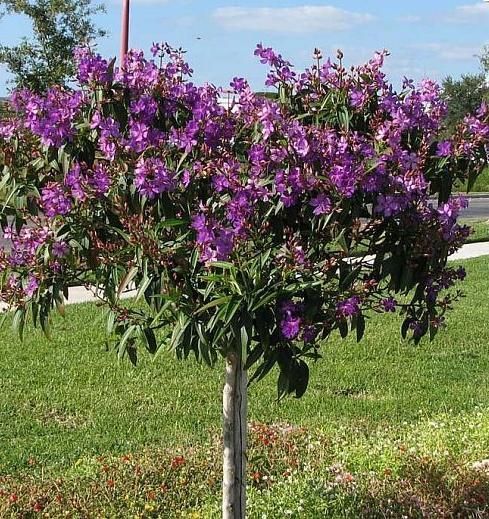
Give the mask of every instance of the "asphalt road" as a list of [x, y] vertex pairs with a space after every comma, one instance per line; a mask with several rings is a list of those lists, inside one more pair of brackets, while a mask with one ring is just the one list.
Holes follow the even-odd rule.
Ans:
[[469, 207], [462, 212], [461, 216], [465, 218], [470, 218], [485, 219], [489, 220], [489, 197], [479, 197], [477, 198], [471, 198], [469, 201]]

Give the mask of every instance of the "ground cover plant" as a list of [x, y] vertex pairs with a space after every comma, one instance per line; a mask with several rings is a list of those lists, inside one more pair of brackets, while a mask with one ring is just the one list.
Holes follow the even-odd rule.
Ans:
[[[433, 339], [460, 292], [450, 289], [466, 275], [463, 269], [446, 267], [447, 256], [461, 245], [470, 230], [456, 222], [465, 200], [450, 195], [454, 181], [467, 179], [470, 187], [486, 165], [489, 109], [485, 104], [447, 139], [442, 127], [446, 108], [437, 85], [428, 79], [416, 86], [407, 79], [398, 93], [388, 83], [381, 69], [387, 53], [378, 53], [366, 65], [345, 69], [341, 52], [334, 64], [315, 50], [313, 66], [301, 73], [271, 49], [258, 44], [255, 55], [270, 68], [266, 85], [278, 88], [277, 100], [253, 94], [245, 79], [235, 77], [231, 84], [237, 98], [229, 109], [219, 105], [219, 91], [210, 85], [196, 86], [187, 79], [191, 72], [180, 50], [154, 44], [152, 51], [156, 60], [146, 60], [141, 52], [130, 51], [120, 69], [87, 49], [77, 50], [79, 90], [55, 86], [42, 95], [20, 89], [10, 99], [11, 115], [2, 124], [2, 182], [7, 194], [1, 221], [13, 245], [0, 256], [3, 278], [1, 297], [14, 311], [13, 325], [22, 337], [28, 316], [49, 335], [51, 310], [64, 311], [63, 297], [69, 284], [95, 284], [109, 313], [107, 331], [119, 356], [136, 363], [140, 342], [153, 354], [166, 347], [183, 360], [191, 354], [211, 366], [224, 357], [226, 372], [223, 399], [223, 517], [244, 517], [245, 504], [247, 372], [252, 371], [251, 381], [261, 379], [277, 366], [279, 398], [292, 394], [300, 398], [308, 387], [310, 363], [320, 358], [319, 345], [337, 331], [344, 339], [352, 331], [360, 341], [372, 314], [402, 314], [402, 333], [417, 342], [428, 333]], [[125, 306], [118, 297], [130, 283], [136, 285], [138, 306]]]
[[[309, 392], [300, 400], [287, 399], [277, 404], [272, 378], [252, 386], [249, 482], [249, 517], [288, 515], [295, 517], [401, 517], [483, 517], [487, 510], [489, 488], [484, 460], [489, 458], [489, 388], [485, 382], [489, 364], [489, 330], [484, 326], [467, 326], [467, 322], [484, 323], [488, 310], [487, 257], [462, 262], [469, 274], [464, 287], [466, 296], [449, 316], [449, 327], [430, 342], [424, 339], [418, 347], [399, 338], [397, 319], [377, 320], [383, 326], [368, 326], [363, 342], [337, 337], [321, 346], [327, 361], [313, 365]], [[104, 325], [94, 304], [67, 306], [68, 319], [55, 323], [63, 332], [49, 341], [38, 332], [28, 333], [22, 351], [8, 327], [1, 330], [2, 358], [0, 377], [3, 398], [0, 404], [0, 436], [3, 446], [0, 457], [0, 516], [35, 513], [35, 508], [54, 517], [65, 508], [74, 514], [151, 516], [216, 517], [219, 509], [221, 440], [218, 427], [220, 408], [216, 399], [204, 398], [197, 388], [218, 396], [222, 382], [222, 370], [179, 363], [165, 351], [157, 359], [144, 355], [139, 366], [108, 362], [112, 353], [104, 348]], [[99, 322], [88, 331], [83, 326], [87, 321]]]

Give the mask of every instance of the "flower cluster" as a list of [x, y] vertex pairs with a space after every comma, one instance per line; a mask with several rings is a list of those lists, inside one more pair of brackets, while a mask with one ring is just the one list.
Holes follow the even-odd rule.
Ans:
[[[462, 244], [469, 231], [456, 220], [466, 201], [450, 197], [452, 179], [477, 176], [487, 162], [489, 107], [467, 117], [454, 136], [447, 136], [442, 125], [446, 110], [438, 85], [428, 79], [417, 85], [406, 79], [398, 92], [388, 83], [382, 68], [388, 53], [380, 51], [367, 64], [347, 69], [339, 52], [337, 61], [324, 60], [316, 49], [312, 66], [301, 72], [271, 48], [258, 44], [254, 55], [270, 69], [265, 84], [278, 90], [277, 96], [254, 93], [246, 79], [237, 77], [229, 83], [234, 92], [227, 107], [221, 100], [221, 90], [211, 85], [194, 85], [182, 50], [155, 43], [149, 60], [141, 51], [129, 51], [121, 69], [86, 48], [77, 50], [79, 89], [52, 88], [43, 95], [21, 90], [13, 94], [8, 115], [0, 124], [1, 163], [8, 193], [7, 211], [22, 225], [41, 214], [47, 234], [16, 234], [12, 253], [3, 253], [2, 266], [33, 300], [70, 283], [94, 281], [104, 286], [106, 300], [118, 317], [118, 330], [138, 330], [138, 337], [151, 337], [151, 315], [179, 324], [173, 338], [186, 357], [189, 348], [196, 352], [223, 351], [237, 340], [264, 340], [264, 358], [296, 363], [288, 372], [306, 372], [297, 350], [287, 349], [300, 342], [306, 351], [337, 327], [343, 335], [355, 326], [360, 336], [365, 325], [364, 314], [370, 310], [392, 312], [398, 307], [417, 336], [440, 323], [451, 299], [439, 294], [462, 277], [445, 268], [447, 256]], [[149, 308], [146, 315], [117, 307], [117, 288], [126, 274], [142, 287]], [[393, 295], [416, 293], [412, 300], [399, 304]], [[1, 298], [12, 303], [12, 286], [6, 284]], [[123, 343], [132, 348], [134, 341], [127, 336]], [[212, 362], [213, 354], [205, 353], [205, 360]]]

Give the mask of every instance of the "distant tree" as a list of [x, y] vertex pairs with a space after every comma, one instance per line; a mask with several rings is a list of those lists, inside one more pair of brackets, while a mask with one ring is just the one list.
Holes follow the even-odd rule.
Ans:
[[7, 15], [20, 15], [28, 18], [32, 25], [32, 35], [21, 39], [19, 44], [11, 46], [0, 43], [0, 61], [13, 76], [12, 83], [15, 87], [27, 87], [35, 91], [43, 91], [51, 85], [64, 84], [74, 77], [74, 69], [73, 50], [78, 46], [88, 44], [98, 37], [104, 36], [106, 32], [93, 25], [92, 16], [105, 10], [102, 5], [92, 5], [91, 0], [0, 0], [0, 17]]
[[486, 75], [486, 80], [489, 73], [489, 45], [487, 45], [483, 47], [482, 56], [481, 54], [480, 59], [481, 65], [483, 70]]
[[480, 106], [484, 99], [489, 100], [489, 83], [488, 79], [489, 71], [489, 47], [484, 47], [480, 57], [481, 71], [480, 73], [462, 75], [459, 79], [455, 79], [450, 76], [444, 79], [442, 85], [445, 99], [448, 105], [448, 110], [446, 120], [449, 132], [452, 133], [455, 128], [463, 119], [469, 113], [474, 113]]
[[449, 76], [443, 82], [443, 86], [444, 96], [448, 105], [448, 109], [446, 121], [450, 133], [453, 133], [454, 128], [459, 124], [468, 113], [472, 113], [479, 108], [483, 99], [488, 97], [489, 91], [489, 87], [486, 83], [486, 77], [484, 73], [470, 74], [464, 75], [459, 79], [454, 79]]

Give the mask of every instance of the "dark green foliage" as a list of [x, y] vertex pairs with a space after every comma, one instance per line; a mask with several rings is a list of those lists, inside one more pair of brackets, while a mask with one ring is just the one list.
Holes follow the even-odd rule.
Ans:
[[470, 74], [464, 75], [459, 79], [455, 79], [449, 76], [443, 82], [444, 96], [448, 104], [447, 124], [450, 133], [453, 133], [457, 125], [462, 122], [464, 117], [469, 113], [474, 113], [480, 106], [483, 99], [487, 98], [489, 94], [489, 87], [486, 83], [486, 76], [483, 72], [476, 74]]
[[27, 87], [36, 91], [42, 91], [55, 84], [64, 84], [74, 77], [73, 50], [78, 46], [92, 43], [95, 38], [105, 36], [105, 31], [97, 28], [92, 21], [92, 16], [104, 10], [102, 5], [92, 5], [91, 0], [0, 0], [0, 16], [11, 15], [21, 15], [28, 18], [32, 25], [32, 36], [22, 38], [20, 44], [11, 46], [0, 44], [0, 61], [14, 77], [13, 85], [17, 87]]

